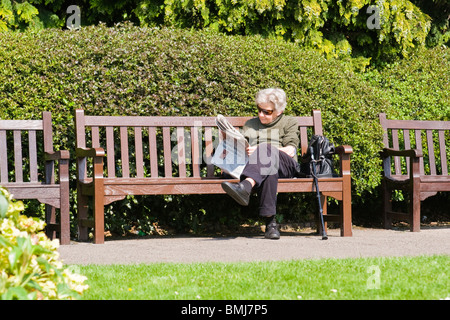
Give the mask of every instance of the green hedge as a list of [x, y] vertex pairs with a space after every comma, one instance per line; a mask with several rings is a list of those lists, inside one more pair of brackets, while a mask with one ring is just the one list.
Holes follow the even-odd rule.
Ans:
[[[342, 62], [324, 59], [320, 54], [300, 48], [294, 44], [274, 39], [265, 39], [259, 36], [228, 36], [208, 31], [191, 31], [162, 28], [139, 28], [124, 24], [111, 29], [102, 25], [71, 32], [49, 29], [38, 32], [18, 33], [8, 32], [3, 34], [0, 46], [0, 117], [8, 119], [27, 119], [38, 118], [43, 110], [52, 110], [56, 136], [54, 141], [56, 146], [74, 151], [73, 113], [76, 108], [84, 108], [87, 114], [106, 115], [165, 115], [176, 116], [213, 115], [220, 113], [227, 115], [255, 115], [254, 96], [259, 89], [274, 86], [283, 88], [287, 93], [289, 101], [286, 113], [296, 115], [309, 115], [312, 109], [322, 109], [325, 134], [336, 144], [348, 144], [353, 147], [352, 170], [354, 201], [356, 205], [363, 203], [366, 195], [375, 191], [380, 181], [381, 164], [377, 154], [381, 147], [381, 131], [378, 121], [378, 112], [385, 112], [397, 116], [417, 116], [421, 118], [443, 119], [442, 109], [448, 110], [449, 102], [448, 83], [450, 71], [448, 49], [438, 48], [424, 52], [425, 56], [414, 57], [383, 71], [372, 71], [365, 74], [355, 73]], [[135, 212], [138, 205], [145, 212], [165, 211], [165, 219], [186, 219], [187, 224], [210, 215], [223, 219], [238, 219], [243, 213], [239, 208], [231, 215], [209, 207], [203, 197], [156, 197], [137, 203], [133, 197], [109, 211], [113, 215], [119, 211]], [[290, 216], [292, 210], [315, 211], [304, 203], [299, 205], [299, 198], [289, 196], [294, 202], [286, 217]], [[410, 108], [423, 109], [421, 113], [406, 113]], [[71, 176], [75, 177], [74, 162]]]

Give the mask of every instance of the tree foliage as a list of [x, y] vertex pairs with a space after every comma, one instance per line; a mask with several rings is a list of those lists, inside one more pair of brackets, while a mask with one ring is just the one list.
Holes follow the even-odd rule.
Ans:
[[[122, 0], [118, 1], [94, 0], [81, 0], [76, 4], [80, 6], [83, 25], [97, 24], [100, 20], [111, 26], [126, 19], [142, 26], [169, 26], [200, 29], [207, 28], [230, 34], [241, 35], [252, 35], [256, 34], [288, 40], [309, 48], [314, 48], [328, 57], [348, 59], [352, 57], [352, 63], [361, 68], [369, 64], [371, 60], [384, 61], [407, 56], [418, 48], [427, 44], [432, 46], [448, 42], [449, 37], [448, 28], [448, 0], [434, 0], [431, 5], [429, 1], [417, 0], [272, 0]], [[27, 1], [2, 0], [0, 4], [0, 30], [10, 29], [14, 30], [37, 29], [45, 27], [63, 27], [68, 15], [65, 10], [74, 1], [56, 0], [41, 0]], [[427, 13], [433, 17], [435, 24], [431, 27], [431, 18]]]
[[[398, 56], [406, 56], [418, 46], [423, 46], [430, 27], [430, 18], [409, 1], [403, 0], [378, 1], [364, 0], [335, 1], [327, 0], [245, 0], [241, 1], [229, 0], [212, 0], [182, 1], [173, 0], [164, 2], [164, 20], [166, 24], [181, 27], [210, 28], [233, 34], [257, 34], [289, 40], [317, 50], [329, 57], [342, 58], [352, 56], [360, 57], [359, 62], [366, 65], [371, 57], [389, 59]], [[152, 23], [141, 10], [139, 17], [142, 24]], [[150, 18], [156, 15], [151, 11]]]

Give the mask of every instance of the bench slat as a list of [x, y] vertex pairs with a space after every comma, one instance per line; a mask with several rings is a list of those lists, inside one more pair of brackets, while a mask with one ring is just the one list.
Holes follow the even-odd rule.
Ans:
[[192, 155], [191, 164], [192, 168], [193, 176], [197, 178], [200, 177], [200, 173], [201, 153], [201, 132], [199, 135], [199, 130], [201, 130], [201, 127], [200, 127], [195, 126], [190, 128], [191, 132], [191, 157]]
[[15, 181], [18, 182], [23, 182], [23, 169], [22, 164], [23, 166], [22, 157], [22, 134], [20, 130], [13, 130], [14, 148], [14, 161], [15, 177]]
[[150, 169], [151, 177], [153, 178], [157, 178], [158, 176], [158, 156], [157, 151], [156, 132], [156, 128], [154, 127], [150, 127], [148, 128], [149, 136], [149, 143], [150, 163]]
[[171, 138], [170, 127], [163, 127], [163, 140], [164, 160], [164, 167], [165, 177], [172, 177], [172, 170], [171, 151], [171, 144], [170, 140]]
[[136, 168], [136, 176], [140, 178], [144, 177], [144, 173], [143, 168], [144, 168], [143, 155], [142, 134], [142, 130], [141, 127], [134, 127], [135, 139], [135, 148]]
[[99, 148], [100, 146], [99, 127], [97, 126], [93, 127], [91, 127], [92, 137], [92, 147], [95, 148]]
[[[152, 127], [159, 127], [163, 126], [167, 127], [190, 126], [194, 125], [194, 122], [202, 123], [204, 125], [215, 126], [215, 119], [210, 117], [171, 117], [149, 116], [84, 116], [85, 120], [85, 126], [116, 126], [114, 127], [126, 126], [135, 127], [133, 126]], [[233, 122], [237, 123], [246, 122], [245, 117], [232, 120]]]
[[450, 121], [431, 121], [409, 120], [386, 120], [386, 128], [395, 129], [400, 129], [421, 130], [425, 130], [429, 129], [436, 130], [450, 130]]
[[212, 127], [205, 127], [205, 160], [207, 164], [207, 177], [213, 177], [214, 175], [214, 166], [215, 165], [211, 164], [211, 159], [213, 155], [213, 148]]
[[28, 134], [29, 146], [30, 171], [30, 182], [37, 182], [38, 180], [38, 173], [37, 154], [37, 150], [36, 131], [34, 130], [29, 130]]
[[308, 143], [307, 131], [307, 127], [302, 126], [301, 128], [300, 126], [300, 141], [301, 151], [301, 155], [304, 155], [307, 151]]
[[443, 130], [439, 130], [438, 133], [439, 140], [439, 144], [441, 163], [441, 170], [443, 176], [448, 175], [447, 158], [446, 148], [445, 141], [445, 131]]
[[[115, 127], [126, 126], [132, 127], [136, 126], [147, 127], [160, 127], [164, 126], [169, 127], [188, 127], [201, 125], [203, 127], [216, 127], [215, 117], [175, 117], [153, 116], [84, 116], [84, 126], [88, 127], [95, 126], [111, 126]], [[322, 124], [320, 112], [315, 112], [313, 116], [297, 117], [299, 126], [314, 127], [315, 129], [314, 133], [322, 135]], [[254, 118], [255, 117], [226, 117], [231, 124], [236, 127], [242, 127], [247, 120]]]
[[128, 134], [127, 127], [125, 126], [121, 126], [120, 129], [120, 133], [121, 153], [121, 157], [122, 173], [122, 177], [128, 177], [130, 176], [129, 165], [129, 157], [128, 138]]
[[[400, 149], [399, 148], [398, 131], [399, 130], [394, 129], [393, 131], [392, 129], [392, 136], [393, 148], [396, 150]], [[394, 156], [394, 166], [395, 174], [397, 175], [401, 174], [401, 168], [400, 157], [396, 156], [395, 158]]]
[[8, 156], [7, 145], [6, 131], [1, 129], [0, 133], [0, 182], [3, 184], [8, 182], [8, 161], [7, 154]]
[[107, 169], [108, 177], [115, 177], [116, 174], [115, 169], [115, 153], [114, 132], [114, 128], [110, 126], [109, 126], [107, 127], [106, 128], [106, 143], [107, 165]]
[[[415, 130], [415, 135], [416, 149], [420, 151], [421, 152], [423, 151], [422, 144], [421, 134], [421, 130]], [[419, 171], [422, 176], [424, 173], [424, 168], [423, 157], [420, 157], [419, 162], [419, 166], [420, 170]]]
[[185, 178], [186, 176], [186, 163], [185, 144], [184, 131], [184, 127], [177, 127], [177, 145], [178, 157], [179, 177]]
[[[230, 181], [237, 182], [237, 179], [228, 180], [222, 179], [208, 179], [186, 178], [172, 177], [174, 178], [144, 179], [130, 178], [104, 179], [105, 192], [105, 196], [122, 196], [130, 194], [137, 195], [175, 194], [221, 194], [225, 193], [221, 186], [222, 181]], [[304, 178], [300, 179], [279, 179], [278, 192], [315, 192], [315, 186], [312, 178]], [[339, 177], [337, 178], [319, 178], [319, 188], [321, 192], [333, 192], [342, 193], [343, 178]]]
[[[406, 129], [407, 130], [403, 130], [403, 134], [404, 140], [405, 149], [407, 150], [411, 149], [410, 138], [410, 130]], [[409, 176], [410, 170], [410, 164], [409, 157], [407, 157], [406, 160], [407, 173]]]
[[[322, 123], [321, 112], [318, 110], [313, 110], [313, 114], [312, 119], [313, 117], [313, 123], [310, 125], [308, 126], [313, 126], [314, 128], [314, 134], [317, 135], [321, 135], [323, 134], [322, 129]], [[303, 118], [298, 118], [299, 122], [299, 125], [302, 126], [303, 124], [301, 123]]]
[[42, 120], [0, 120], [0, 130], [43, 130], [43, 124]]
[[436, 166], [434, 150], [433, 134], [432, 130], [426, 130], [427, 141], [428, 153], [429, 162], [430, 170], [431, 175], [436, 175]]

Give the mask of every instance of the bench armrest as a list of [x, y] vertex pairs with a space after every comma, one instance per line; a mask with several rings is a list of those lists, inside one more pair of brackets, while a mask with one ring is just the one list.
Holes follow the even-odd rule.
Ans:
[[93, 157], [93, 175], [94, 181], [103, 178], [103, 157], [105, 157], [105, 153], [103, 148], [76, 148], [77, 166], [77, 178], [79, 182], [85, 181], [87, 177], [87, 171], [86, 167], [87, 157]]
[[76, 151], [76, 157], [104, 157], [105, 155], [104, 149], [102, 148], [77, 148]]
[[339, 155], [348, 154], [352, 154], [353, 152], [353, 150], [351, 146], [347, 145], [342, 145], [335, 148], [335, 153]]
[[[353, 152], [353, 150], [351, 146], [347, 145], [342, 145], [335, 148], [335, 155], [336, 153], [339, 157], [340, 175], [342, 177], [347, 177], [349, 180], [351, 175], [350, 168], [350, 156]], [[347, 184], [351, 183], [348, 179]]]
[[391, 179], [391, 162], [390, 157], [409, 157], [409, 174], [411, 179], [418, 179], [420, 174], [419, 163], [419, 159], [423, 157], [423, 152], [416, 149], [398, 150], [388, 148], [384, 148], [380, 153], [383, 163], [383, 173], [384, 177]]
[[420, 151], [416, 149], [398, 150], [393, 149], [389, 148], [383, 148], [383, 151], [380, 152], [380, 157], [385, 158], [392, 156], [397, 156], [414, 157], [418, 158], [419, 157], [423, 157], [423, 153]]
[[59, 160], [66, 160], [70, 159], [70, 154], [68, 150], [62, 150], [58, 151], [46, 152], [45, 153], [44, 157], [46, 161]]

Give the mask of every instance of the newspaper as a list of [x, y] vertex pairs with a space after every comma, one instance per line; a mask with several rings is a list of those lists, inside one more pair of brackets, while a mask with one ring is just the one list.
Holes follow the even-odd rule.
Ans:
[[219, 114], [216, 119], [216, 124], [219, 129], [219, 143], [210, 162], [235, 178], [239, 178], [248, 161], [248, 156], [246, 152], [246, 149], [249, 145], [245, 137], [235, 128], [229, 123], [223, 115]]

